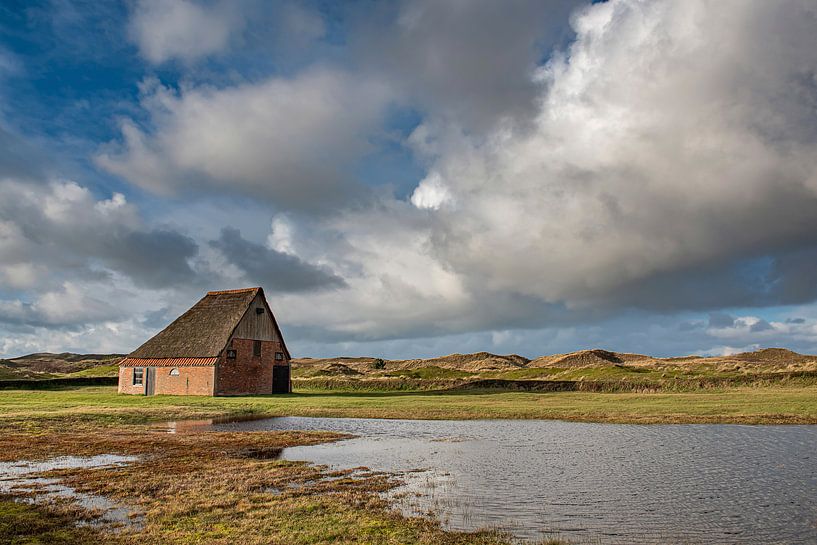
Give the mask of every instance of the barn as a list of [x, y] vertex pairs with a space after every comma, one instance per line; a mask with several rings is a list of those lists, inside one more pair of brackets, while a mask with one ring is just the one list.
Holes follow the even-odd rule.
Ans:
[[125, 394], [153, 395], [158, 394], [181, 395], [253, 395], [291, 392], [290, 356], [274, 316], [267, 302], [262, 287], [209, 292], [191, 308], [120, 362], [118, 392]]

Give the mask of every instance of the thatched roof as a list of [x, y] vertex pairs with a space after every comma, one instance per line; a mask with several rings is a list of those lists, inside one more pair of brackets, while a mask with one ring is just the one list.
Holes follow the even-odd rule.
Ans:
[[258, 293], [263, 291], [260, 287], [246, 289], [209, 292], [195, 305], [160, 332], [130, 354], [129, 358], [151, 359], [162, 358], [206, 358], [218, 356], [225, 347], [234, 330]]

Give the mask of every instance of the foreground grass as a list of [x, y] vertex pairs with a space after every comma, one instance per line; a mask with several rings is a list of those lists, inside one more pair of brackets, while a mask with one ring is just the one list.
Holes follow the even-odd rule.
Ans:
[[114, 425], [152, 421], [246, 415], [438, 419], [514, 418], [633, 423], [817, 423], [817, 387], [754, 387], [674, 393], [609, 393], [563, 392], [545, 393], [484, 391], [454, 392], [357, 392], [311, 391], [282, 396], [263, 396], [219, 398], [164, 396], [147, 397], [118, 395], [113, 387], [90, 387], [44, 391], [0, 390], [0, 427], [19, 427], [33, 429], [45, 422], [55, 421]]
[[51, 471], [49, 475], [82, 492], [102, 495], [128, 507], [139, 524], [116, 529], [103, 526], [77, 527], [74, 523], [93, 519], [93, 514], [64, 503], [28, 507], [11, 501], [9, 496], [0, 497], [0, 543], [69, 543], [79, 545], [103, 543], [130, 545], [146, 543], [179, 544], [268, 544], [307, 545], [336, 543], [379, 544], [507, 545], [506, 537], [494, 531], [446, 532], [434, 521], [422, 518], [407, 518], [394, 511], [378, 494], [395, 484], [386, 476], [365, 472], [331, 471], [307, 464], [274, 459], [283, 447], [310, 444], [339, 438], [337, 434], [306, 432], [270, 432], [238, 433], [192, 432], [181, 434], [161, 433], [146, 426], [106, 427], [67, 432], [64, 425], [53, 425], [43, 433], [11, 432], [0, 434], [0, 460], [40, 459], [63, 455], [126, 454], [139, 456], [139, 461], [125, 467]]
[[289, 415], [397, 418], [557, 418], [567, 420], [640, 423], [683, 422], [817, 423], [817, 388], [780, 386], [678, 393], [648, 393], [406, 392], [306, 392], [283, 396], [219, 398], [121, 396], [111, 386], [42, 391], [0, 390], [0, 460], [43, 459], [61, 455], [127, 454], [140, 456], [138, 462], [123, 468], [64, 470], [50, 474], [80, 491], [109, 497], [139, 514], [142, 525], [113, 532], [103, 527], [76, 527], [73, 523], [93, 516], [66, 505], [28, 506], [0, 496], [0, 544], [24, 543], [119, 544], [282, 544], [306, 545], [336, 543], [379, 544], [507, 545], [506, 536], [490, 531], [468, 533], [443, 531], [433, 520], [402, 517], [378, 495], [395, 484], [388, 476], [364, 472], [330, 472], [325, 468], [274, 459], [281, 448], [333, 440], [340, 435], [320, 432], [254, 432], [232, 433], [192, 431], [170, 435], [150, 422], [180, 419], [246, 415]]
[[11, 495], [0, 495], [0, 544], [46, 544], [79, 545], [90, 543], [99, 543], [100, 533], [96, 530], [86, 527], [77, 527], [73, 524], [75, 520], [72, 516], [58, 509], [40, 507], [17, 502]]

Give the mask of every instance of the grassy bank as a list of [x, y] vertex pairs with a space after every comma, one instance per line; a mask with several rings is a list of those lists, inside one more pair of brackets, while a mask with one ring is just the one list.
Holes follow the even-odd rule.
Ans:
[[528, 369], [506, 374], [498, 378], [490, 374], [452, 378], [439, 377], [431, 378], [418, 378], [410, 374], [371, 378], [325, 377], [297, 378], [292, 381], [298, 391], [354, 391], [359, 392], [465, 390], [483, 389], [506, 390], [555, 391], [570, 391], [600, 393], [657, 393], [698, 392], [704, 390], [720, 390], [747, 387], [757, 388], [776, 387], [798, 388], [817, 387], [817, 371], [803, 371], [747, 374], [732, 376], [726, 374], [667, 377], [653, 376], [646, 373], [642, 376], [630, 374], [617, 378], [600, 374], [589, 379], [585, 375], [564, 379], [557, 379], [535, 375], [526, 371], [542, 371]]
[[274, 459], [283, 447], [321, 442], [339, 437], [335, 434], [295, 432], [239, 433], [192, 432], [181, 434], [160, 433], [148, 427], [136, 425], [96, 428], [91, 426], [67, 433], [65, 423], [54, 422], [40, 433], [6, 432], [0, 435], [0, 460], [41, 459], [62, 455], [126, 454], [139, 456], [139, 460], [126, 467], [51, 471], [48, 475], [81, 492], [104, 496], [131, 510], [133, 523], [113, 528], [105, 526], [75, 526], [77, 522], [93, 521], [95, 515], [66, 502], [32, 506], [16, 503], [11, 496], [0, 496], [0, 543], [52, 543], [85, 545], [104, 543], [127, 545], [140, 543], [184, 544], [281, 544], [304, 545], [338, 543], [404, 544], [415, 543], [451, 545], [467, 544], [496, 545], [508, 543], [504, 536], [492, 531], [465, 533], [444, 531], [434, 520], [402, 517], [377, 494], [395, 484], [388, 477], [368, 472], [330, 471], [322, 467]]
[[241, 415], [284, 415], [348, 417], [440, 419], [527, 418], [629, 423], [817, 423], [817, 387], [767, 386], [671, 393], [505, 392], [491, 390], [459, 392], [366, 392], [306, 391], [284, 396], [266, 396], [219, 398], [162, 396], [150, 397], [117, 395], [113, 387], [92, 387], [44, 391], [0, 390], [0, 426], [22, 426], [28, 429], [53, 421], [115, 425], [166, 420]]

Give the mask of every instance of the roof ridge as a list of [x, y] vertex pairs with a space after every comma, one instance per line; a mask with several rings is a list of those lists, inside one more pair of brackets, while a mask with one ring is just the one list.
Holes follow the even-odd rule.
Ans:
[[245, 288], [228, 290], [210, 291], [207, 292], [207, 295], [228, 294], [233, 293], [242, 293], [260, 290], [262, 287], [252, 287], [250, 288]]

